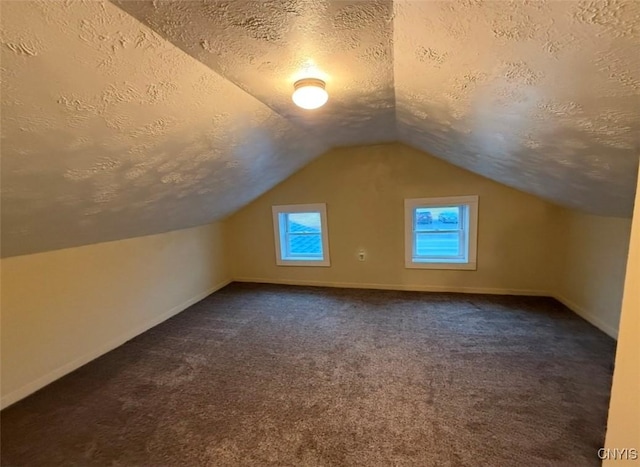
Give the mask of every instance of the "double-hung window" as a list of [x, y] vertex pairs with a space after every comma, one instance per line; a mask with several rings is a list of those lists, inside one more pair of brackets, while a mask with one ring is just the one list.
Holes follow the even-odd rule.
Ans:
[[327, 229], [326, 204], [308, 204], [304, 205], [295, 205], [273, 206], [272, 210], [273, 214], [276, 260], [276, 264], [281, 265], [310, 266], [330, 266]]
[[478, 196], [463, 196], [459, 197], [405, 199], [405, 267], [410, 268], [441, 269], [476, 269], [477, 241]]

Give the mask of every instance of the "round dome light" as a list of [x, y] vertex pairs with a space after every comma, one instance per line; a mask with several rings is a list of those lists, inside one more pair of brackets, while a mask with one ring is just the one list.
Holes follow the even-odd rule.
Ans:
[[295, 82], [294, 87], [294, 92], [292, 96], [293, 102], [298, 106], [304, 109], [315, 109], [320, 107], [326, 103], [328, 99], [328, 94], [325, 88], [325, 82], [319, 79], [313, 78], [306, 78]]

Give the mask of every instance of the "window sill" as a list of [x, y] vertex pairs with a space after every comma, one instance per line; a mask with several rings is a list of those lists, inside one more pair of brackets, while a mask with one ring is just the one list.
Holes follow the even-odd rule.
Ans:
[[405, 268], [410, 269], [422, 269], [445, 270], [477, 270], [477, 263], [473, 262], [461, 263], [448, 263], [426, 262], [405, 262]]
[[316, 267], [330, 267], [330, 260], [288, 260], [284, 259], [282, 260], [277, 260], [276, 263], [277, 266], [298, 266], [309, 267], [307, 266]]

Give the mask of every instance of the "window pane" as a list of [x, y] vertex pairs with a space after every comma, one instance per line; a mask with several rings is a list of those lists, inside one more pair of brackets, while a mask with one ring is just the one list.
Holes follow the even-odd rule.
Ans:
[[299, 234], [291, 233], [288, 237], [288, 256], [295, 257], [313, 257], [322, 258], [322, 241], [321, 234]]
[[461, 228], [461, 210], [460, 206], [438, 206], [440, 207], [420, 208], [415, 209], [415, 218], [414, 230], [419, 231], [457, 230]]
[[432, 228], [431, 224], [433, 223], [433, 214], [431, 209], [427, 208], [417, 208], [415, 211], [414, 222], [415, 220], [414, 230], [428, 230]]
[[301, 212], [299, 213], [291, 213], [287, 214], [287, 231], [293, 233], [321, 233], [321, 217], [319, 212]]
[[286, 251], [286, 256], [290, 258], [314, 258], [323, 259], [321, 228], [321, 217], [319, 212], [300, 212], [298, 213], [287, 213], [286, 218], [287, 226], [286, 243], [285, 247]]
[[478, 196], [454, 196], [450, 197], [405, 199], [405, 267], [410, 268], [437, 269], [457, 269], [476, 270]]
[[458, 232], [417, 232], [415, 235], [415, 257], [425, 256], [434, 257], [458, 257], [462, 256], [462, 246], [460, 243], [460, 236]]

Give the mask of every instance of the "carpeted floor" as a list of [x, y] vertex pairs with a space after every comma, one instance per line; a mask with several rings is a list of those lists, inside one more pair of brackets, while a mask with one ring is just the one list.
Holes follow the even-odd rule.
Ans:
[[408, 466], [573, 466], [600, 465], [595, 453], [603, 444], [615, 342], [552, 299], [538, 298], [315, 288], [246, 284], [232, 284], [173, 318], [2, 412], [1, 460], [2, 466], [76, 465], [229, 466]]

